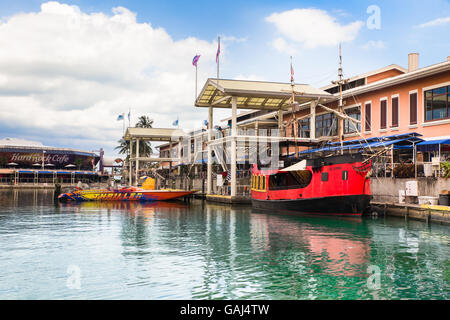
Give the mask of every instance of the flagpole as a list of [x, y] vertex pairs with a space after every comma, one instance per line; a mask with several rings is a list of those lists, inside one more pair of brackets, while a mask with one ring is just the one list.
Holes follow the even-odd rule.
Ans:
[[194, 101], [196, 101], [197, 95], [197, 85], [198, 69], [197, 64], [196, 62], [195, 69], [196, 69], [195, 74], [195, 97]]
[[217, 84], [219, 84], [219, 73], [220, 57], [220, 35], [218, 35], [218, 44], [217, 61]]

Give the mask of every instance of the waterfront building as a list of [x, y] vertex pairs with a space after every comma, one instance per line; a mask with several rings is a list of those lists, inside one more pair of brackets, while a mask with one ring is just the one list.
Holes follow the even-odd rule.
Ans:
[[44, 183], [53, 184], [56, 182], [68, 184], [75, 184], [79, 181], [86, 182], [96, 182], [102, 180], [101, 172], [96, 171], [96, 166], [101, 160], [103, 156], [103, 152], [101, 149], [99, 154], [95, 152], [66, 148], [62, 148], [45, 146], [40, 142], [11, 138], [0, 139], [0, 184], [33, 184]]
[[[254, 163], [254, 156], [263, 154], [259, 145], [255, 147], [255, 141], [265, 140], [267, 144], [267, 154], [274, 154], [272, 142], [277, 142], [279, 160], [288, 161], [296, 154], [303, 157], [308, 152], [339, 150], [338, 119], [334, 112], [337, 108], [340, 96], [338, 85], [334, 83], [317, 89], [308, 85], [298, 84], [218, 79], [208, 79], [195, 102], [196, 107], [208, 108], [208, 130], [187, 133], [183, 142], [173, 140], [160, 146], [159, 167], [172, 173], [174, 178], [181, 176], [206, 180], [206, 194], [244, 195], [250, 188], [249, 175], [250, 163]], [[395, 64], [355, 76], [345, 81], [342, 92], [344, 114], [360, 122], [355, 123], [347, 119], [343, 120], [343, 138], [346, 152], [361, 152], [356, 146], [365, 144], [374, 149], [389, 149], [380, 162], [373, 161], [382, 168], [375, 173], [382, 177], [394, 178], [395, 166], [405, 162], [415, 163], [413, 177], [430, 176], [427, 165], [434, 166], [431, 175], [439, 177], [440, 163], [449, 158], [450, 150], [450, 57], [444, 62], [418, 69], [418, 54], [409, 54], [407, 69]], [[224, 125], [213, 127], [213, 108], [231, 108], [231, 117], [222, 120]], [[181, 165], [189, 168], [185, 171], [178, 169]], [[225, 181], [226, 188], [222, 188], [219, 181]], [[237, 109], [244, 109], [238, 114]]]

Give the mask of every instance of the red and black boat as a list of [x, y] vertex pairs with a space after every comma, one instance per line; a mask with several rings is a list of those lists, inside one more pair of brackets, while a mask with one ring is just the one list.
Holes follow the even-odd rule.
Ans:
[[252, 171], [251, 187], [252, 205], [256, 209], [282, 210], [306, 213], [336, 215], [360, 215], [369, 207], [371, 196], [369, 173], [371, 166], [371, 160], [364, 160], [362, 154], [346, 154], [312, 159], [305, 159], [287, 168], [276, 170], [261, 170], [254, 164]]

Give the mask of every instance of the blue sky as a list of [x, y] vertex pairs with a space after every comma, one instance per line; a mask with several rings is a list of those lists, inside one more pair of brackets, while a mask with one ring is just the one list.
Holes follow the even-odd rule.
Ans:
[[[5, 51], [0, 57], [0, 83], [0, 108], [24, 107], [23, 116], [33, 112], [47, 115], [26, 122], [10, 112], [0, 114], [0, 138], [15, 137], [42, 141], [46, 145], [80, 148], [90, 150], [104, 147], [112, 156], [115, 141], [119, 139], [122, 131], [122, 123], [115, 121], [117, 114], [132, 108], [133, 119], [144, 113], [155, 119], [156, 126], [170, 127], [173, 120], [179, 117], [181, 127], [190, 128], [201, 126], [202, 119], [206, 119], [206, 111], [193, 107], [193, 70], [190, 62], [195, 53], [200, 53], [199, 70], [200, 88], [208, 77], [215, 77], [215, 55], [217, 34], [222, 36], [221, 78], [289, 81], [289, 55], [293, 56], [296, 82], [309, 84], [320, 87], [335, 79], [337, 72], [337, 46], [333, 39], [342, 37], [344, 74], [348, 77], [394, 63], [406, 67], [408, 52], [420, 52], [420, 68], [443, 61], [450, 53], [450, 2], [445, 0], [415, 1], [144, 1], [64, 1], [42, 7], [47, 1], [18, 1], [0, 1], [2, 46]], [[379, 28], [369, 28], [367, 22], [371, 15], [366, 9], [374, 4], [380, 11]], [[134, 28], [124, 34], [122, 29], [105, 34], [101, 28], [113, 30], [118, 20], [125, 26]], [[86, 27], [93, 38], [84, 43], [79, 31]], [[104, 14], [102, 28], [95, 24], [98, 14]], [[65, 19], [72, 19], [68, 29], [58, 27]], [[217, 115], [216, 120], [228, 116], [227, 111]], [[169, 86], [170, 82], [183, 83], [179, 86]], [[118, 53], [104, 50], [114, 50], [118, 47]], [[315, 41], [316, 35], [322, 42]]]

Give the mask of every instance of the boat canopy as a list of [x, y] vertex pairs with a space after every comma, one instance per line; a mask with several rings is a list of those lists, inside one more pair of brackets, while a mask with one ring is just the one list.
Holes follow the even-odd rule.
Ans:
[[306, 160], [303, 160], [293, 165], [288, 167], [281, 170], [279, 171], [294, 171], [305, 170], [306, 168]]

